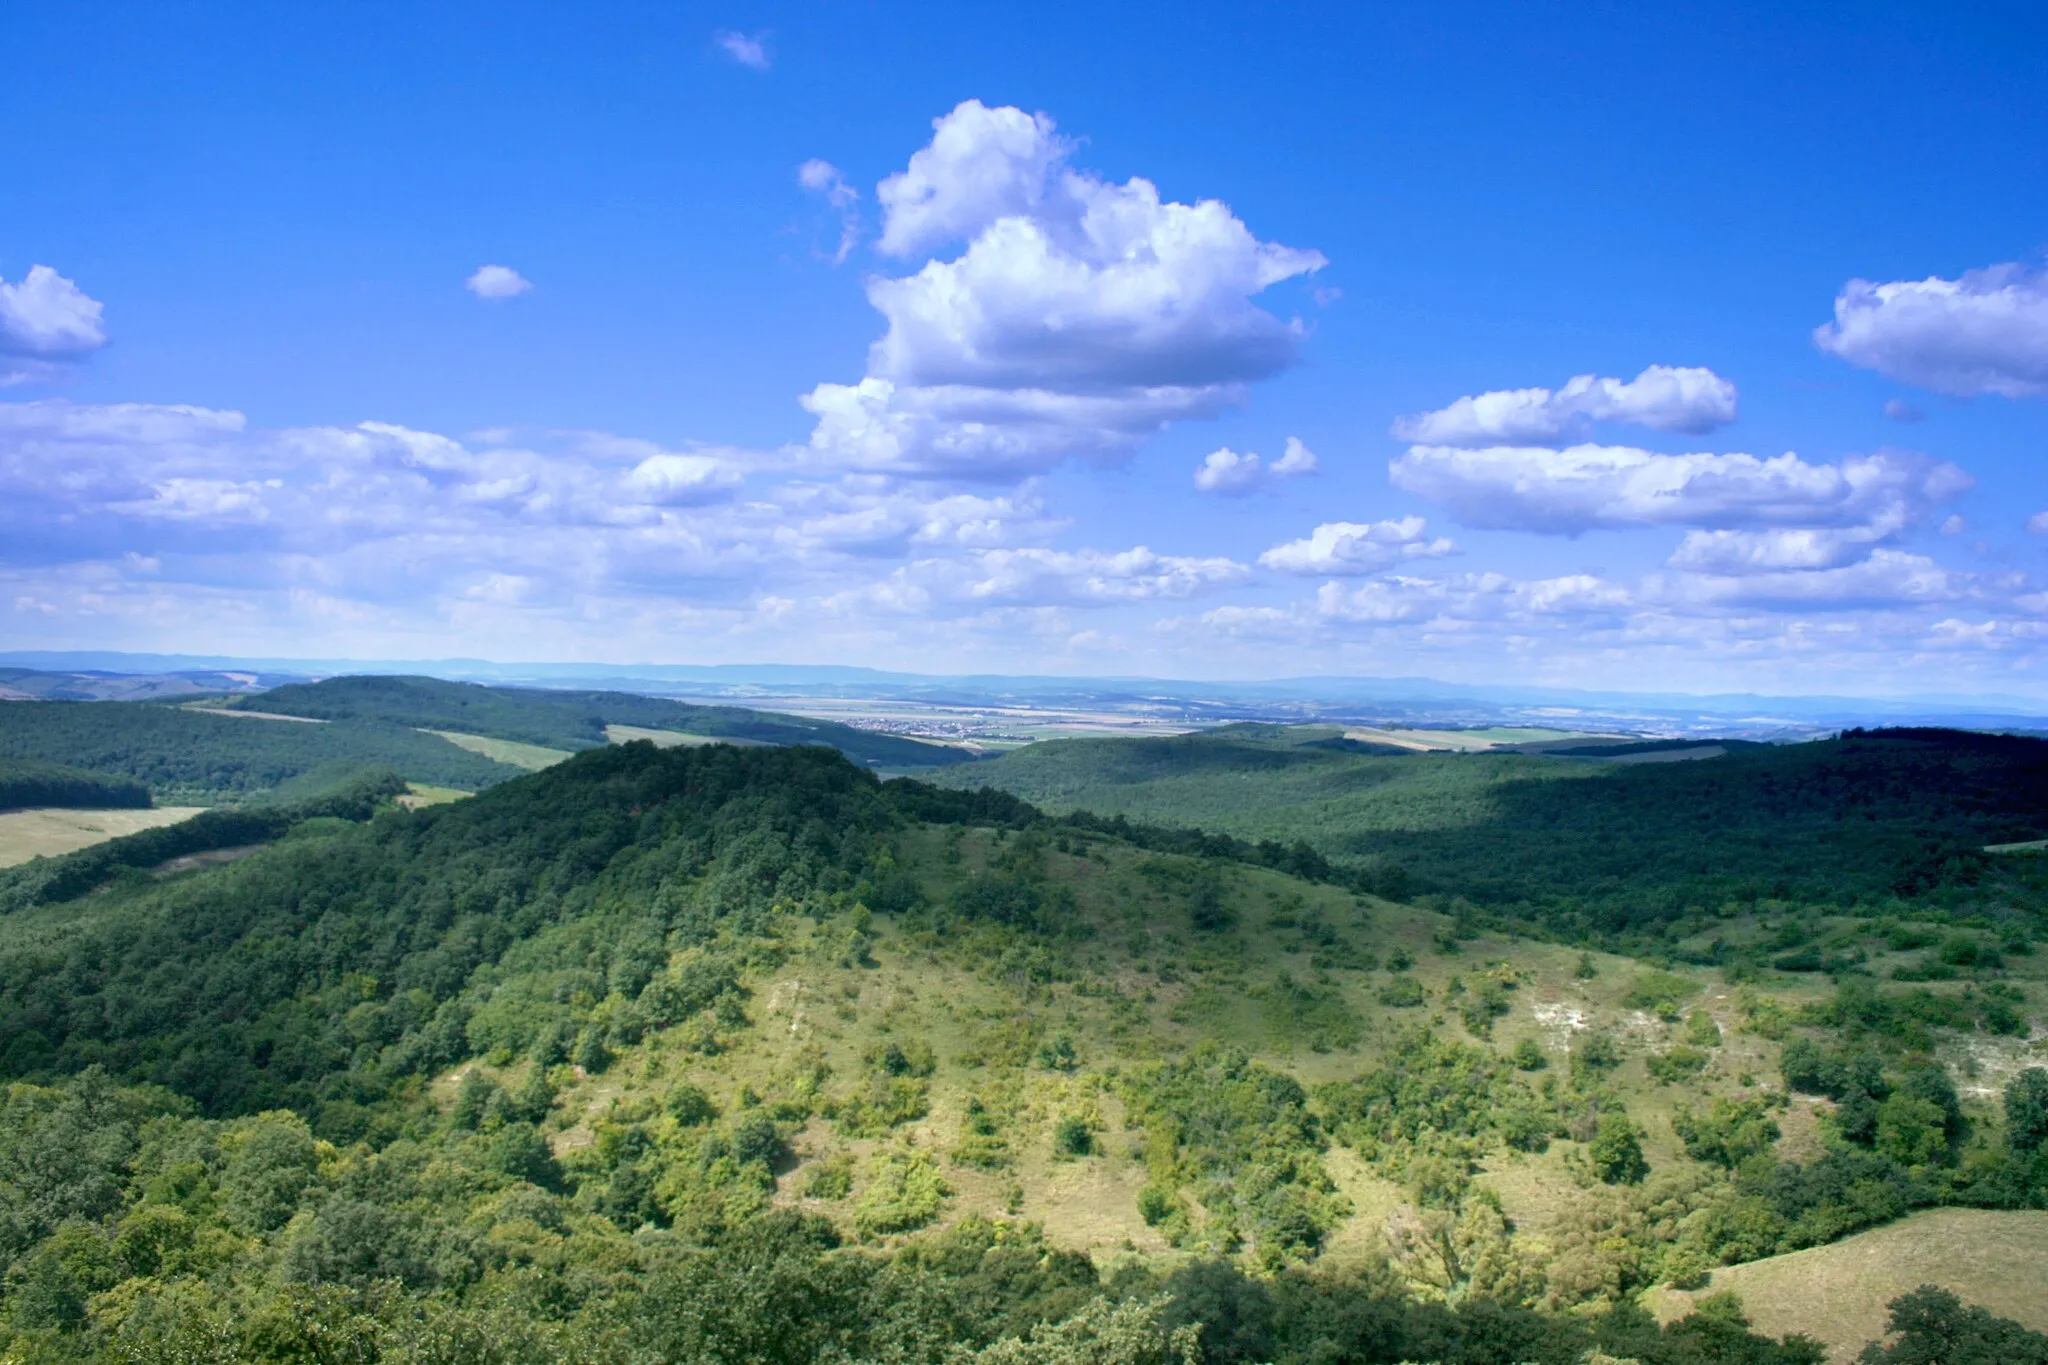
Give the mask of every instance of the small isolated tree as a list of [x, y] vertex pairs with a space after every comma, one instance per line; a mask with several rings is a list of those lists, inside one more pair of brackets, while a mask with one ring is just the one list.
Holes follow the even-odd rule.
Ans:
[[683, 1083], [673, 1088], [666, 1098], [665, 1105], [670, 1115], [680, 1124], [686, 1127], [695, 1127], [708, 1123], [717, 1117], [717, 1111], [708, 1095], [695, 1084]]
[[1090, 1155], [1093, 1150], [1093, 1139], [1087, 1121], [1077, 1116], [1068, 1115], [1060, 1119], [1054, 1127], [1054, 1149], [1058, 1155], [1075, 1157]]
[[2009, 1149], [2015, 1156], [2028, 1157], [2048, 1145], [2048, 1068], [2032, 1067], [2023, 1071], [2004, 1088], [2004, 1104], [2006, 1123], [2006, 1141]]
[[1931, 1285], [1924, 1286], [1891, 1302], [1888, 1329], [1895, 1339], [1889, 1346], [1870, 1343], [1859, 1358], [1863, 1365], [2048, 1365], [2048, 1336], [2033, 1332], [2014, 1321], [1996, 1317], [1981, 1307], [1965, 1306], [1955, 1294]]
[[1640, 1183], [1648, 1174], [1649, 1168], [1641, 1147], [1639, 1130], [1624, 1114], [1610, 1113], [1601, 1117], [1589, 1148], [1589, 1155], [1596, 1173], [1603, 1182], [1612, 1185]]
[[461, 1079], [450, 1120], [456, 1129], [473, 1130], [479, 1128], [499, 1087], [479, 1069], [472, 1067]]
[[590, 1075], [600, 1074], [611, 1065], [612, 1054], [605, 1041], [602, 1031], [595, 1027], [584, 1032], [576, 1047], [573, 1056], [574, 1064]]

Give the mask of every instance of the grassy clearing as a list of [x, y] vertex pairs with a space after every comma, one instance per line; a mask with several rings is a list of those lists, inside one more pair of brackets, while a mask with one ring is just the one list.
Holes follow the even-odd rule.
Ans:
[[571, 751], [525, 743], [451, 731], [427, 730], [422, 733], [433, 734], [463, 749], [495, 761], [531, 771], [539, 771], [571, 757]]
[[676, 731], [615, 724], [605, 726], [606, 739], [612, 743], [625, 743], [643, 740], [650, 742], [661, 748], [698, 746], [723, 743], [743, 747], [772, 747], [768, 741], [745, 738], [693, 734]]
[[1882, 1336], [1889, 1300], [1929, 1282], [1951, 1290], [1966, 1300], [2036, 1330], [2048, 1329], [2048, 1212], [1937, 1209], [1824, 1246], [1714, 1271], [1709, 1286], [1691, 1293], [1661, 1288], [1645, 1296], [1645, 1303], [1662, 1321], [1680, 1317], [1705, 1295], [1731, 1290], [1739, 1295], [1755, 1329], [1777, 1336], [1800, 1331], [1831, 1344], [1833, 1361], [1851, 1361], [1864, 1343]]
[[0, 813], [0, 867], [17, 866], [39, 856], [57, 856], [110, 839], [175, 823], [201, 813], [202, 807], [164, 807], [138, 810], [72, 809], [31, 809]]
[[457, 788], [418, 783], [408, 783], [408, 791], [397, 798], [398, 804], [408, 809], [417, 809], [428, 806], [445, 804], [469, 797], [474, 794]]
[[[934, 1061], [923, 1115], [877, 1133], [853, 1135], [816, 1116], [791, 1140], [799, 1162], [779, 1178], [776, 1200], [850, 1223], [863, 1186], [835, 1200], [810, 1194], [812, 1173], [837, 1161], [861, 1173], [875, 1154], [901, 1146], [938, 1157], [950, 1193], [939, 1218], [1022, 1216], [1043, 1224], [1054, 1244], [1086, 1251], [1102, 1266], [1129, 1252], [1170, 1259], [1183, 1255], [1140, 1215], [1137, 1197], [1148, 1181], [1145, 1131], [1128, 1125], [1116, 1077], [1151, 1060], [1177, 1057], [1206, 1040], [1234, 1045], [1310, 1087], [1355, 1076], [1378, 1063], [1406, 1027], [1428, 1023], [1444, 1037], [1471, 1041], [1457, 1007], [1493, 971], [1517, 981], [1487, 1045], [1504, 1055], [1528, 1038], [1558, 1075], [1590, 1032], [1616, 1039], [1622, 1059], [1610, 1081], [1644, 1131], [1644, 1147], [1654, 1169], [1690, 1166], [1670, 1124], [1676, 1109], [1719, 1095], [1759, 1095], [1775, 1085], [1777, 1044], [1744, 1032], [1732, 990], [1704, 971], [1653, 974], [1625, 958], [1594, 954], [1595, 977], [1579, 976], [1579, 950], [1490, 934], [1451, 944], [1452, 918], [1251, 867], [1228, 870], [1222, 896], [1236, 924], [1222, 933], [1190, 933], [1183, 899], [1158, 867], [1181, 862], [1114, 844], [1047, 853], [1047, 874], [1071, 891], [1088, 930], [1060, 947], [1079, 969], [1072, 980], [1032, 981], [1028, 960], [986, 957], [978, 968], [952, 944], [875, 916], [865, 962], [848, 954], [849, 919], [790, 917], [778, 937], [777, 967], [748, 977], [750, 1028], [726, 1034], [710, 1056], [692, 1049], [687, 1029], [652, 1033], [600, 1074], [571, 1083], [550, 1125], [558, 1152], [587, 1147], [609, 1122], [686, 1081], [733, 1113], [746, 1093], [786, 1094], [794, 1076], [820, 1076], [822, 1094], [852, 1093], [873, 1070], [872, 1057], [893, 1041], [928, 1040]], [[1537, 1244], [1586, 1197], [1567, 1161], [1583, 1144], [1559, 1140], [1543, 1155], [1495, 1151], [1475, 1176]], [[1413, 1212], [1409, 1194], [1346, 1149], [1333, 1145], [1323, 1160], [1351, 1210], [1328, 1236], [1329, 1255], [1355, 1260], [1377, 1256], [1390, 1215]], [[1653, 1079], [1647, 1061], [1680, 1040], [1684, 1027], [1627, 1004], [1645, 982], [1688, 982], [1687, 1008], [1712, 1013], [1725, 1035], [1702, 1072], [1674, 1085]], [[904, 866], [957, 869], [924, 889], [943, 903], [952, 877], [988, 868], [1004, 851], [991, 832], [924, 829], [903, 836]], [[996, 1116], [1005, 1156], [991, 1168], [960, 1161], [975, 1103]], [[1060, 1118], [1092, 1115], [1093, 1151], [1078, 1158], [1055, 1150]], [[1370, 968], [1318, 966], [1317, 931], [1333, 928]], [[1423, 992], [1415, 1007], [1382, 1004], [1396, 961]], [[1072, 1044], [1071, 1070], [1045, 1064], [1044, 1047], [1063, 1038]], [[435, 1088], [452, 1097], [452, 1074]]]

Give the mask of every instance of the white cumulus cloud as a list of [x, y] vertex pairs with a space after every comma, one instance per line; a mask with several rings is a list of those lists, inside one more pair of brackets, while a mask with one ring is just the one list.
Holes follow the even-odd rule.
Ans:
[[1833, 568], [1866, 557], [1874, 543], [1890, 532], [1880, 526], [1850, 528], [1781, 528], [1757, 531], [1743, 530], [1689, 531], [1667, 562], [1673, 568], [1724, 575]]
[[1276, 481], [1319, 472], [1319, 464], [1314, 452], [1296, 437], [1288, 437], [1280, 458], [1267, 464], [1255, 453], [1240, 453], [1225, 447], [1209, 453], [1194, 473], [1194, 485], [1198, 491], [1229, 496], [1241, 496], [1270, 486]]
[[1891, 549], [1878, 549], [1857, 562], [1814, 568], [1794, 564], [1761, 572], [1679, 574], [1651, 584], [1650, 591], [1658, 601], [1680, 608], [1737, 607], [1839, 611], [1954, 601], [1971, 595], [1975, 587], [1967, 575], [1947, 569], [1927, 557]]
[[1627, 588], [1592, 575], [1566, 575], [1548, 579], [1516, 580], [1500, 573], [1483, 572], [1436, 578], [1392, 576], [1349, 587], [1333, 581], [1322, 585], [1315, 600], [1315, 613], [1325, 620], [1366, 624], [1387, 624], [1434, 619], [1463, 622], [1513, 622], [1528, 619], [1622, 614], [1633, 604]]
[[1559, 450], [1537, 447], [1460, 448], [1418, 445], [1389, 464], [1394, 485], [1447, 507], [1463, 525], [1574, 535], [1591, 529], [1673, 525], [1732, 530], [1774, 526], [1847, 526], [1898, 525], [1972, 486], [1972, 479], [1954, 465], [1903, 452], [1886, 451], [1830, 463], [1810, 463], [1791, 453], [1765, 459], [1743, 453], [1665, 455], [1629, 447], [1581, 445]]
[[935, 122], [933, 141], [877, 190], [884, 216], [879, 250], [905, 257], [965, 243], [958, 256], [929, 260], [911, 275], [870, 280], [867, 297], [888, 321], [859, 384], [820, 384], [803, 401], [819, 419], [810, 447], [825, 464], [913, 473], [1010, 480], [1072, 458], [1116, 459], [1174, 420], [1206, 416], [1243, 399], [1248, 384], [1284, 369], [1296, 360], [1302, 327], [1265, 311], [1252, 300], [1269, 286], [1322, 267], [1321, 254], [1262, 242], [1220, 202], [1171, 203], [1142, 178], [1116, 185], [1066, 165], [1073, 147], [1045, 116], [968, 101]]
[[1259, 563], [1268, 568], [1293, 574], [1338, 576], [1371, 574], [1416, 559], [1441, 557], [1457, 553], [1455, 545], [1448, 538], [1428, 538], [1423, 518], [1413, 516], [1370, 523], [1333, 522], [1317, 526], [1309, 537], [1275, 546], [1260, 556]]
[[531, 283], [516, 270], [503, 265], [487, 264], [480, 267], [465, 280], [465, 287], [481, 299], [494, 300], [513, 298], [532, 289]]
[[107, 336], [102, 316], [103, 306], [50, 266], [33, 265], [19, 283], [12, 284], [0, 278], [0, 387], [61, 377], [63, 363], [72, 362], [105, 345]]
[[1402, 417], [1393, 424], [1393, 434], [1401, 439], [1428, 444], [1555, 444], [1584, 438], [1598, 420], [1693, 434], [1708, 432], [1733, 421], [1737, 412], [1737, 387], [1706, 368], [1651, 365], [1630, 381], [1581, 374], [1555, 390], [1540, 387], [1497, 391], [1462, 397], [1443, 409]]
[[1919, 387], [1960, 396], [1998, 395], [2010, 398], [2048, 395], [2048, 270], [2029, 270], [2015, 263], [1968, 271], [1955, 280], [1932, 277], [1923, 280], [1880, 283], [1851, 279], [1834, 301], [1835, 320], [1816, 329], [1814, 339], [1822, 349], [1859, 366]]
[[1248, 567], [1224, 557], [1163, 555], [1140, 545], [1125, 551], [1078, 550], [1066, 551], [1040, 547], [988, 550], [965, 556], [916, 560], [877, 582], [840, 595], [833, 601], [840, 607], [862, 606], [902, 614], [939, 614], [996, 607], [1098, 606], [1190, 597], [1206, 590], [1240, 582], [1249, 577]]

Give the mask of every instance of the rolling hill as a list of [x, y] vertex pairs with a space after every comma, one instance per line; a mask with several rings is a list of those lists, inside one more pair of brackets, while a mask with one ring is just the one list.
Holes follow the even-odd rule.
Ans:
[[[1046, 815], [1004, 794], [878, 780], [829, 748], [601, 747], [455, 803], [399, 812], [368, 787], [346, 802], [277, 815], [235, 862], [183, 871], [127, 839], [0, 878], [0, 1281], [10, 1350], [56, 1359], [295, 1359], [338, 1339], [369, 1360], [452, 1342], [436, 1359], [941, 1360], [1061, 1320], [1080, 1339], [1201, 1324], [1201, 1361], [1577, 1361], [1590, 1349], [1645, 1362], [1814, 1362], [1814, 1347], [1763, 1341], [1718, 1307], [1661, 1329], [1632, 1303], [1648, 1285], [1830, 1241], [1920, 1206], [2037, 1203], [2023, 1067], [2041, 990], [2034, 959], [1915, 987], [1777, 973], [1744, 983], [1521, 939], [1261, 862], [1259, 848]], [[1968, 1052], [1975, 1073], [1962, 1090], [1936, 1059]]]
[[412, 781], [475, 790], [516, 775], [522, 770], [463, 750], [438, 737], [402, 725], [370, 720], [336, 725], [296, 724], [146, 702], [0, 701], [0, 758], [65, 765], [120, 782], [139, 784], [162, 804], [232, 804], [271, 798], [290, 799], [329, 787], [367, 770], [396, 771]]
[[1835, 739], [1792, 745], [1747, 745], [1684, 762], [1598, 761], [1697, 752], [1683, 745], [1567, 748], [1565, 758], [1539, 753], [1387, 754], [1346, 739], [1338, 728], [1246, 725], [1163, 739], [1082, 739], [1045, 742], [932, 780], [1000, 789], [1047, 808], [1216, 830], [1255, 840], [1302, 841], [1331, 862], [1392, 893], [1432, 893], [1563, 933], [1637, 945], [1692, 937], [1723, 908], [1773, 902], [1880, 913], [1899, 902], [2001, 916], [2041, 892], [2040, 863], [1992, 859], [1983, 846], [2048, 835], [2048, 740], [1941, 730], [1850, 731]]
[[840, 723], [726, 706], [702, 706], [621, 692], [549, 690], [451, 682], [425, 677], [335, 677], [316, 683], [287, 685], [230, 703], [249, 710], [333, 721], [375, 722], [439, 731], [452, 731], [560, 750], [578, 750], [606, 744], [608, 725], [672, 732], [695, 737], [785, 745], [827, 745], [868, 766], [897, 770], [923, 769], [972, 762], [976, 756], [960, 748], [865, 731]]

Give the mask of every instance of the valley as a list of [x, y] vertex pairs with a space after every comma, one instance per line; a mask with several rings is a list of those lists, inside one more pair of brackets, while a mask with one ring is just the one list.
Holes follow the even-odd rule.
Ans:
[[[1, 732], [83, 780], [236, 797], [183, 821], [120, 835], [180, 808], [92, 812], [108, 841], [0, 873], [0, 1165], [73, 1131], [62, 1173], [0, 1181], [0, 1248], [15, 1343], [168, 1360], [282, 1314], [395, 1351], [428, 1321], [510, 1358], [695, 1358], [723, 1333], [795, 1333], [760, 1359], [871, 1358], [945, 1303], [944, 1341], [987, 1343], [1034, 1321], [1205, 1322], [1202, 1361], [1419, 1359], [1817, 1362], [1882, 1335], [1885, 1303], [1944, 1274], [1919, 1226], [1960, 1242], [2032, 1234], [2048, 1182], [2047, 968], [2041, 858], [1981, 849], [2039, 838], [2041, 741], [1883, 730], [1784, 748], [1511, 732], [1416, 749], [1339, 727], [1228, 727], [1178, 738], [1057, 741], [905, 781], [822, 744], [764, 742], [784, 718], [723, 716], [738, 740], [609, 718], [606, 701], [370, 679], [252, 695], [235, 706], [326, 723], [115, 710], [131, 703], [6, 703]], [[2039, 1330], [2048, 1282], [2017, 1257], [1985, 1304]], [[814, 1321], [739, 1309], [766, 1274], [824, 1296]], [[270, 786], [228, 786], [220, 756], [242, 742], [273, 765]], [[1795, 1289], [1839, 1262], [1872, 1289], [1818, 1303]], [[110, 747], [108, 725], [155, 738], [159, 752]], [[1712, 850], [1685, 847], [1700, 818], [1725, 832]], [[9, 720], [51, 705], [62, 728]]]

